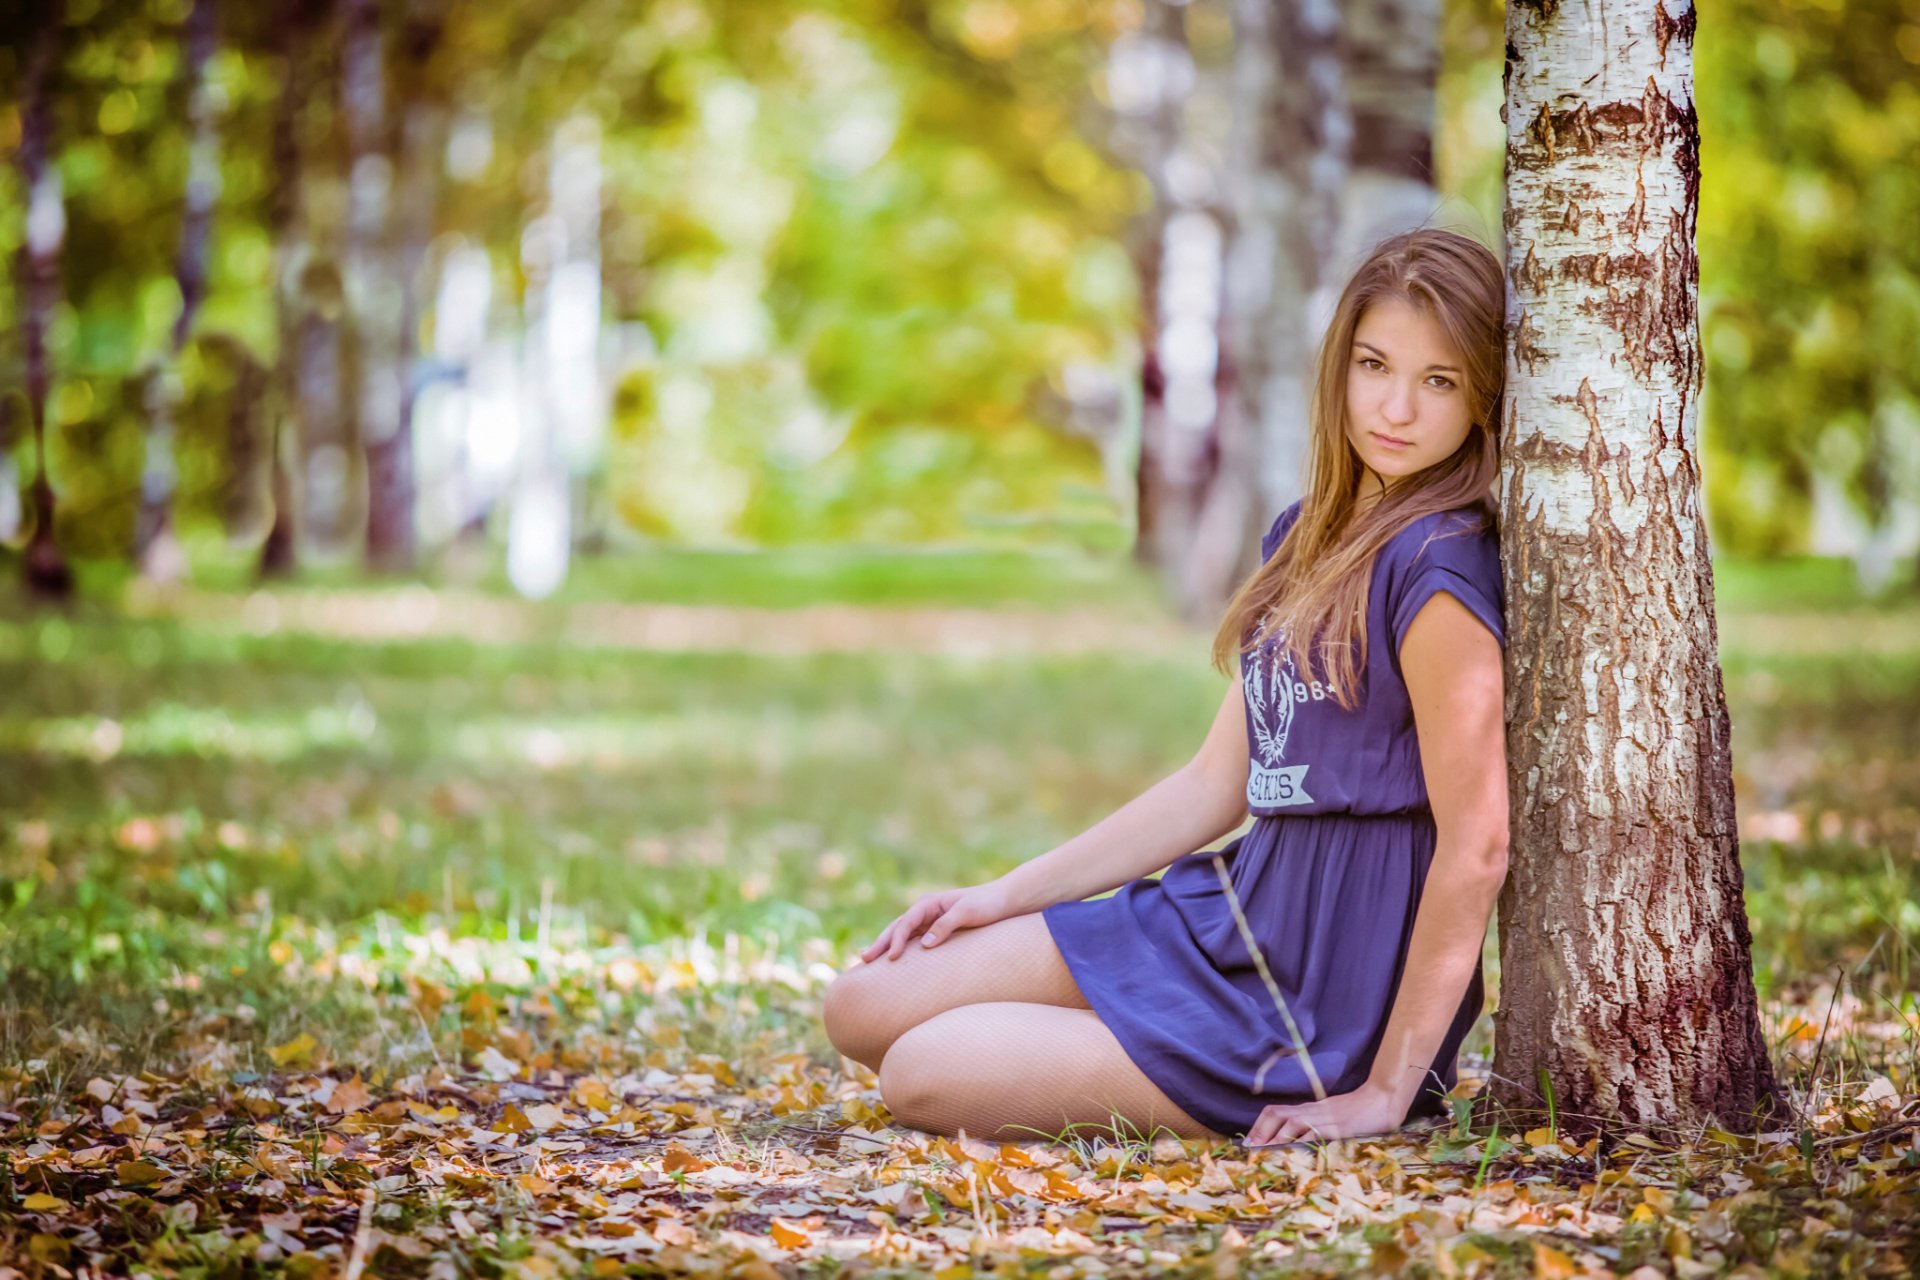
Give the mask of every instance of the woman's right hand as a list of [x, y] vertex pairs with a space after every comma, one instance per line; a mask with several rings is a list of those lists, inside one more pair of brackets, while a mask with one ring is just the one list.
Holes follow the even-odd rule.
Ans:
[[935, 946], [958, 929], [990, 924], [1014, 914], [1005, 892], [996, 880], [983, 885], [939, 891], [924, 895], [859, 953], [863, 962], [872, 962], [884, 951], [888, 960], [897, 959], [914, 937], [924, 932], [922, 947]]

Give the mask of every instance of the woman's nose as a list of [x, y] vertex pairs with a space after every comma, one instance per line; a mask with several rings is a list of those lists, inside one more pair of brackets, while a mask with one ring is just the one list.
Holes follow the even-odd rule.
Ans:
[[1415, 399], [1411, 388], [1396, 386], [1388, 395], [1382, 407], [1383, 416], [1395, 425], [1403, 425], [1412, 421], [1415, 415]]

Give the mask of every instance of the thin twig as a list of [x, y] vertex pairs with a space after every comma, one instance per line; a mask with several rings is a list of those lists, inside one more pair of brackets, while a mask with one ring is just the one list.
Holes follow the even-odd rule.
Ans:
[[371, 1241], [372, 1225], [372, 1212], [376, 1197], [375, 1189], [367, 1186], [362, 1193], [359, 1217], [353, 1241], [350, 1258], [344, 1274], [345, 1280], [360, 1280]]
[[[1238, 930], [1251, 956], [1261, 978], [1286, 1024], [1296, 1050], [1300, 1057], [1317, 1100], [1325, 1100], [1328, 1095], [1312, 1062], [1311, 1055], [1278, 987], [1253, 936], [1227, 872], [1223, 859], [1216, 853], [1211, 860], [1225, 892]], [[1255, 1082], [1255, 1092], [1259, 1092], [1264, 1080], [1266, 1067], [1274, 1060], [1270, 1057]]]

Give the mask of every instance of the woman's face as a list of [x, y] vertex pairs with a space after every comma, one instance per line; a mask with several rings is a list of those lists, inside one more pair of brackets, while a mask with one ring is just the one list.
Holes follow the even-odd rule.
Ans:
[[1363, 493], [1374, 489], [1373, 478], [1384, 488], [1448, 458], [1462, 445], [1472, 425], [1464, 378], [1464, 363], [1436, 321], [1403, 299], [1389, 297], [1371, 304], [1358, 322], [1347, 368], [1347, 437], [1371, 476], [1362, 486]]

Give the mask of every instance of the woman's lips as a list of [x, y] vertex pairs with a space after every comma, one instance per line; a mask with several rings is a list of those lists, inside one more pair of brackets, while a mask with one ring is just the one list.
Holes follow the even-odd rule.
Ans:
[[1373, 438], [1390, 448], [1399, 449], [1410, 447], [1412, 442], [1400, 439], [1377, 432], [1370, 432]]

